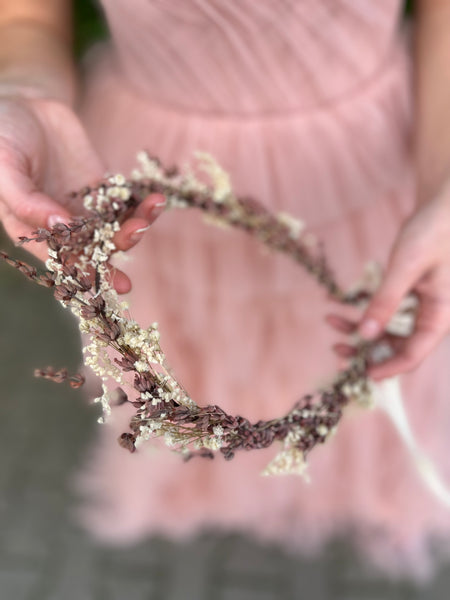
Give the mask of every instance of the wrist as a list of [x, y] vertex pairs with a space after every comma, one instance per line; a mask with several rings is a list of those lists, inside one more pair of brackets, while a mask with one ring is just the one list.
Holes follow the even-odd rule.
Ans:
[[19, 21], [0, 27], [0, 96], [16, 96], [32, 99], [48, 99], [62, 102], [70, 106], [74, 105], [77, 89], [77, 75], [69, 44], [49, 27], [33, 21]]

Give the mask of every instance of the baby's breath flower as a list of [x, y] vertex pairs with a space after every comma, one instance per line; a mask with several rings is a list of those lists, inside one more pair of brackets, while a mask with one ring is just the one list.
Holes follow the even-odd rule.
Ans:
[[[199, 407], [174, 377], [160, 344], [160, 333], [156, 322], [145, 329], [130, 317], [128, 304], [121, 301], [110, 280], [108, 264], [116, 249], [113, 239], [130, 211], [131, 199], [133, 207], [155, 190], [164, 193], [167, 209], [198, 208], [216, 225], [240, 227], [273, 250], [288, 254], [320, 283], [332, 298], [343, 303], [359, 306], [369, 298], [377, 278], [375, 272], [366, 273], [365, 281], [348, 293], [338, 285], [316, 240], [311, 239], [302, 222], [285, 213], [271, 214], [265, 207], [249, 198], [240, 198], [234, 194], [229, 176], [209, 154], [199, 152], [196, 165], [181, 172], [176, 169], [165, 169], [158, 160], [141, 151], [138, 156], [138, 168], [134, 170], [130, 182], [121, 174], [109, 176], [97, 186], [86, 188], [78, 194], [88, 214], [68, 225], [58, 224], [50, 230], [39, 230], [33, 240], [48, 243], [49, 257], [46, 263], [46, 276], [38, 275], [35, 269], [2, 253], [1, 257], [31, 279], [54, 289], [55, 298], [74, 313], [84, 336], [84, 361], [102, 381], [102, 395], [94, 401], [102, 405], [101, 423], [111, 415], [110, 389], [120, 384], [112, 398], [131, 403], [136, 409], [128, 431], [120, 436], [119, 443], [132, 452], [145, 442], [157, 438], [188, 459], [195, 454], [210, 458], [217, 451], [230, 460], [236, 451], [265, 448], [277, 441], [283, 448], [265, 470], [265, 474], [304, 474], [306, 466], [305, 457], [317, 444], [321, 444], [333, 434], [341, 417], [343, 407], [351, 400], [367, 406], [371, 401], [372, 387], [367, 377], [366, 362], [377, 347], [357, 342], [357, 355], [348, 369], [336, 377], [328, 389], [302, 398], [285, 417], [252, 423], [243, 417], [229, 415], [216, 405]], [[418, 300], [410, 299], [401, 306], [390, 326], [394, 332], [411, 330]], [[74, 387], [81, 385], [82, 377], [69, 378], [65, 370], [39, 370], [40, 375], [56, 381], [70, 380]]]
[[280, 452], [267, 466], [261, 474], [265, 476], [274, 475], [300, 475], [307, 481], [310, 479], [306, 473], [307, 465], [304, 455], [300, 450], [294, 447], [292, 447]]
[[298, 239], [305, 228], [305, 224], [301, 221], [284, 212], [279, 212], [277, 216], [278, 221], [287, 227], [289, 232], [289, 236], [293, 239]]

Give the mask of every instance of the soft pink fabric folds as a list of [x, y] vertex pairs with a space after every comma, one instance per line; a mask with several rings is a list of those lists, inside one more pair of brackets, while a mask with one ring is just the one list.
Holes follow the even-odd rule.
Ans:
[[[236, 190], [303, 219], [322, 240], [337, 274], [346, 285], [358, 278], [367, 260], [385, 260], [402, 220], [412, 211], [414, 201], [409, 140], [412, 120], [410, 69], [407, 46], [398, 29], [399, 2], [392, 0], [189, 0], [177, 3], [166, 0], [103, 0], [114, 42], [91, 51], [86, 64], [86, 87], [80, 112], [94, 143], [111, 171], [130, 172], [139, 149], [147, 149], [167, 163], [184, 164], [197, 149], [210, 152], [231, 174]], [[427, 568], [429, 535], [448, 535], [450, 516], [425, 489], [387, 418], [376, 412], [350, 411], [334, 440], [310, 456], [311, 485], [295, 478], [262, 478], [259, 474], [275, 450], [239, 455], [232, 462], [199, 460], [184, 464], [169, 452], [141, 452], [131, 456], [116, 445], [116, 437], [127, 421], [126, 409], [117, 409], [114, 423], [101, 429], [99, 446], [82, 482], [99, 503], [86, 507], [85, 518], [102, 537], [126, 542], [156, 532], [179, 536], [207, 527], [240, 530], [296, 548], [310, 549], [337, 532], [350, 528], [374, 559], [391, 569]], [[303, 392], [310, 391], [338, 368], [330, 350], [334, 339], [322, 319], [327, 308], [322, 291], [285, 257], [271, 256], [242, 234], [203, 225], [200, 215], [181, 212], [162, 216], [125, 264], [134, 284], [130, 298], [132, 314], [143, 324], [158, 320], [164, 346], [178, 376], [199, 403], [218, 403], [228, 410], [255, 419], [282, 415]], [[450, 481], [448, 429], [450, 412], [449, 347], [448, 340], [418, 371], [403, 378], [404, 393], [416, 435]]]

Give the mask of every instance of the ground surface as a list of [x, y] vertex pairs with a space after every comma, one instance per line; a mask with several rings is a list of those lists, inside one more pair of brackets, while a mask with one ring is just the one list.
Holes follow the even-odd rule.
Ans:
[[[83, 402], [79, 393], [32, 377], [33, 367], [52, 364], [77, 366], [78, 358], [75, 329], [45, 289], [35, 287], [9, 268], [0, 266], [0, 600], [373, 600], [445, 600], [450, 597], [450, 566], [441, 570], [433, 583], [426, 588], [418, 589], [406, 583], [390, 583], [370, 573], [359, 564], [354, 553], [342, 542], [332, 545], [319, 560], [308, 560], [286, 556], [276, 548], [259, 546], [235, 535], [224, 536], [208, 535], [187, 546], [154, 539], [128, 550], [113, 550], [97, 546], [71, 519], [71, 509], [74, 504], [69, 485], [71, 476], [82, 460], [83, 454], [96, 426], [95, 410]], [[0, 239], [0, 247], [5, 248], [6, 241]]]

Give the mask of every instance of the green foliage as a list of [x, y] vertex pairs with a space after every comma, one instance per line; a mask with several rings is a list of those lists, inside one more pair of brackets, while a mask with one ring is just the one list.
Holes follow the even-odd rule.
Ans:
[[74, 0], [73, 4], [75, 37], [75, 52], [78, 57], [94, 42], [108, 37], [108, 30], [104, 16], [98, 1], [96, 0]]
[[[75, 52], [78, 57], [94, 42], [108, 37], [108, 30], [104, 16], [98, 0], [73, 0], [74, 12], [75, 36]], [[404, 16], [412, 16], [414, 12], [414, 0], [405, 0], [404, 5]]]
[[412, 0], [406, 0], [404, 4], [404, 14], [407, 16], [412, 16], [414, 13], [414, 1]]

